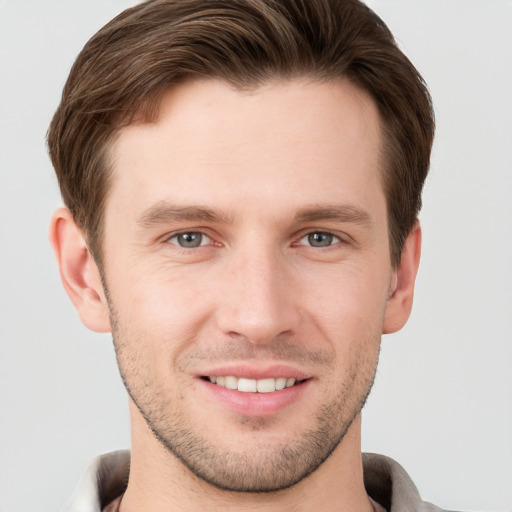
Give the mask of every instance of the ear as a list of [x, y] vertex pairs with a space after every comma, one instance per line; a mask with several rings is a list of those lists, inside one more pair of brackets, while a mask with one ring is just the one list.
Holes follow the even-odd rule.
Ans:
[[401, 329], [407, 321], [410, 315], [412, 307], [415, 281], [420, 259], [421, 249], [421, 229], [418, 220], [407, 238], [404, 245], [399, 266], [394, 271], [389, 297], [387, 302], [383, 327], [383, 334], [387, 334], [395, 332]]
[[60, 208], [53, 215], [50, 223], [49, 234], [49, 239], [58, 263], [63, 286], [74, 305], [84, 325], [95, 332], [111, 332], [108, 306], [102, 285], [99, 270], [88, 249], [82, 232], [76, 224], [70, 211], [65, 208]]

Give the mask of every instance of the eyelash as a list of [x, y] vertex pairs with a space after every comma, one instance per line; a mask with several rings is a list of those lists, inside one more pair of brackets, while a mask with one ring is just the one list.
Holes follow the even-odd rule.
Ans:
[[[178, 248], [186, 250], [189, 249], [193, 249], [207, 245], [210, 245], [213, 240], [209, 236], [204, 233], [200, 231], [184, 231], [175, 233], [166, 239], [168, 243], [170, 243], [177, 246]], [[171, 241], [174, 239], [178, 240], [178, 236], [179, 237], [184, 235], [197, 235], [202, 238], [200, 244], [194, 247], [188, 247], [181, 245], [177, 242], [176, 244]], [[209, 242], [203, 243], [205, 237]]]
[[[166, 242], [171, 244], [182, 250], [195, 249], [209, 245], [213, 245], [212, 242], [213, 242], [212, 238], [201, 231], [181, 231], [166, 238]], [[327, 249], [344, 241], [341, 237], [329, 231], [324, 231], [316, 230], [308, 232], [300, 237], [298, 241], [293, 243], [292, 246], [297, 246], [302, 245], [314, 248]], [[199, 245], [188, 247], [180, 245], [177, 238], [184, 235], [195, 235], [201, 237]], [[313, 236], [327, 237], [327, 241], [331, 242], [324, 246], [320, 245], [316, 246], [311, 244], [312, 240], [310, 237], [315, 237]], [[299, 243], [306, 239], [310, 243], [304, 244]], [[173, 238], [177, 243], [172, 242]], [[205, 242], [206, 237], [206, 244]]]
[[[299, 238], [299, 242], [305, 239], [308, 239], [309, 244], [306, 244], [310, 247], [317, 248], [324, 248], [326, 249], [343, 241], [340, 236], [328, 231], [312, 231]], [[316, 236], [314, 235], [320, 235], [329, 238], [331, 243], [325, 246], [316, 246], [312, 245], [310, 237]]]

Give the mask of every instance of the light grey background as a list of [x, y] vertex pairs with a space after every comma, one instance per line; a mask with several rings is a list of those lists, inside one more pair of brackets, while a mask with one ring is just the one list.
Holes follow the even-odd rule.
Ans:
[[[447, 508], [501, 512], [512, 510], [512, 97], [512, 3], [508, 0], [376, 0], [369, 2], [395, 32], [400, 43], [427, 80], [435, 101], [438, 127], [431, 175], [427, 181], [422, 215], [424, 246], [414, 312], [407, 327], [396, 335], [384, 337], [381, 362], [376, 385], [364, 414], [363, 449], [392, 455], [409, 470], [424, 498]], [[71, 64], [86, 40], [116, 13], [135, 2], [123, 0], [70, 1], [0, 0], [0, 343], [1, 410], [0, 415], [0, 508], [1, 512], [58, 511], [66, 502], [85, 464], [98, 453], [129, 446], [127, 400], [118, 376], [109, 336], [90, 333], [80, 323], [59, 282], [58, 272], [45, 236], [50, 213], [61, 202], [43, 140]]]

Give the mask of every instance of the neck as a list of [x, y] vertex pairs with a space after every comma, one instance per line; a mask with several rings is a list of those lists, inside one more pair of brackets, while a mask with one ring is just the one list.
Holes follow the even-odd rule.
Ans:
[[342, 441], [328, 459], [313, 473], [288, 489], [267, 493], [234, 492], [221, 490], [202, 480], [185, 467], [174, 455], [169, 453], [154, 436], [137, 410], [132, 405], [131, 409], [132, 423], [132, 453], [129, 483], [121, 503], [120, 512], [133, 512], [143, 510], [162, 512], [170, 510], [205, 511], [253, 511], [264, 510], [268, 512], [327, 510], [343, 512], [353, 511], [372, 512], [373, 508], [364, 488], [360, 443], [361, 419], [359, 414], [351, 425]]

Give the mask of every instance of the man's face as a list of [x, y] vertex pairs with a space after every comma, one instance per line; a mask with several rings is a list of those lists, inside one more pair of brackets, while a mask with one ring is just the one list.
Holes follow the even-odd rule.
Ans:
[[161, 442], [197, 475], [219, 487], [235, 490], [269, 490], [290, 486], [317, 468], [335, 449], [363, 405], [374, 378], [387, 303], [394, 274], [390, 261], [385, 197], [383, 191], [378, 110], [368, 96], [346, 81], [322, 84], [303, 81], [275, 82], [252, 92], [238, 92], [214, 80], [180, 85], [165, 96], [159, 118], [156, 123], [132, 125], [122, 131], [112, 150], [114, 177], [105, 213], [104, 276], [120, 370], [134, 403]]

